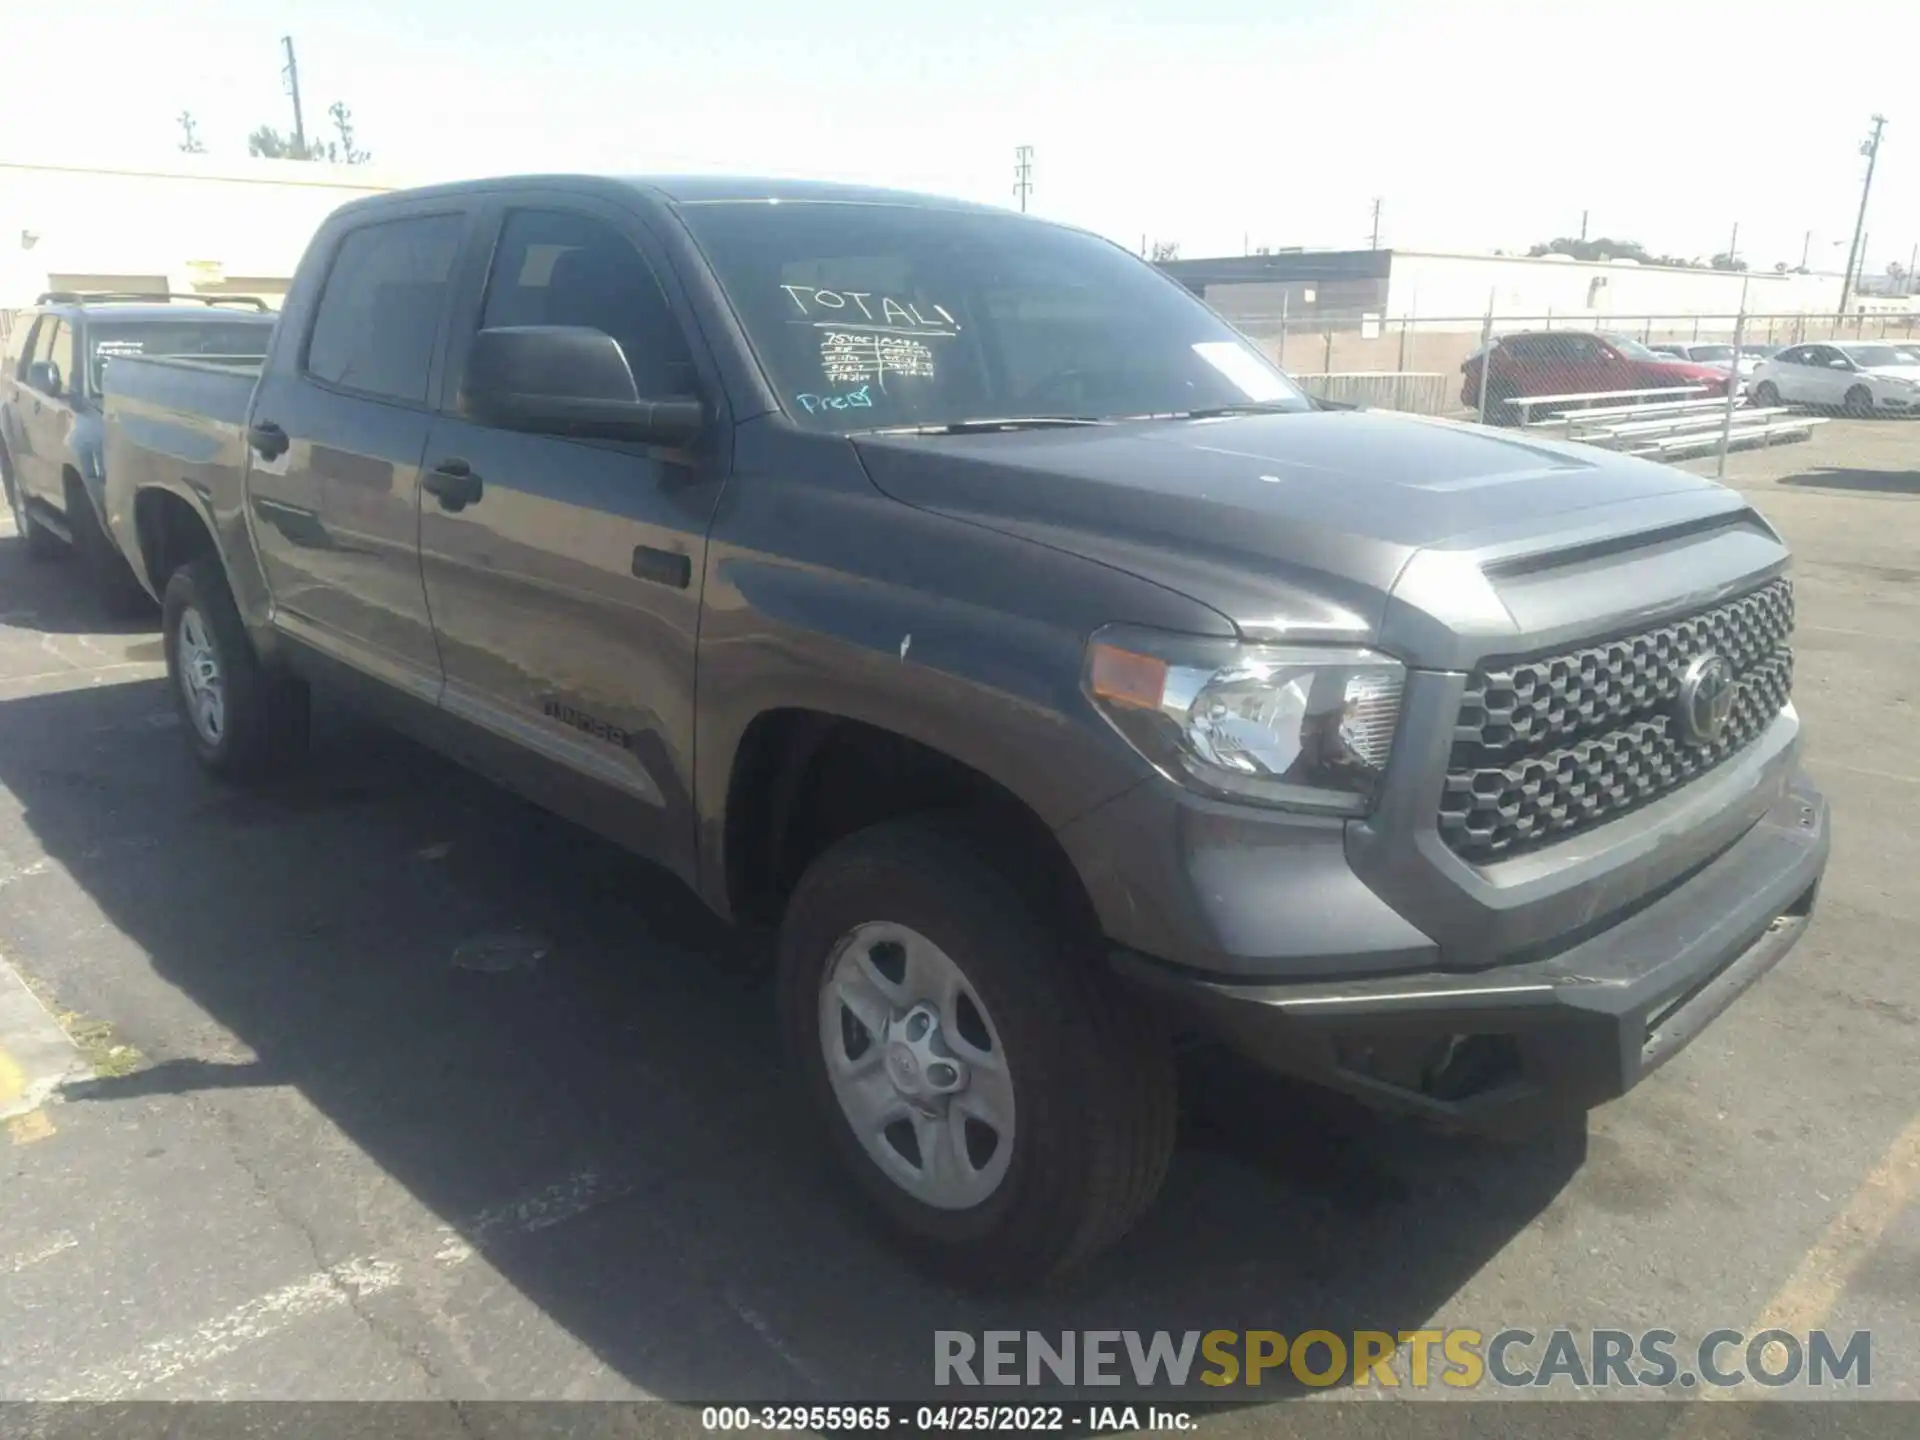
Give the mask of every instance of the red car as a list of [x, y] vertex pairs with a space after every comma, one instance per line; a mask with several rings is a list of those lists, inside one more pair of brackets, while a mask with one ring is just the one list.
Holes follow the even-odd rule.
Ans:
[[[1657, 353], [1633, 338], [1619, 334], [1554, 330], [1517, 333], [1496, 338], [1486, 394], [1486, 420], [1490, 423], [1511, 423], [1520, 417], [1509, 402], [1518, 397], [1598, 393], [1689, 386], [1703, 387], [1694, 398], [1724, 396], [1730, 379], [1726, 370]], [[1478, 411], [1484, 350], [1464, 361], [1461, 400], [1466, 407]]]

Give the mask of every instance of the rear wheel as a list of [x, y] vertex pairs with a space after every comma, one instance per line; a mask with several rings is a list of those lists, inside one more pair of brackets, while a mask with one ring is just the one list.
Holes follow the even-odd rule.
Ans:
[[1846, 392], [1843, 401], [1843, 410], [1846, 415], [1857, 418], [1866, 417], [1873, 413], [1873, 398], [1870, 389], [1863, 385], [1855, 385]]
[[262, 664], [244, 628], [218, 560], [209, 556], [188, 563], [171, 576], [165, 590], [162, 615], [164, 650], [177, 706], [195, 756], [208, 771], [224, 779], [244, 781], [266, 778], [287, 768], [304, 753], [308, 739], [309, 703], [307, 688], [300, 679]]
[[1169, 1048], [1149, 1018], [956, 832], [924, 820], [874, 826], [833, 846], [808, 869], [788, 906], [780, 941], [780, 997], [786, 1038], [830, 1148], [881, 1225], [924, 1266], [949, 1282], [984, 1288], [1023, 1288], [1068, 1272], [1119, 1239], [1149, 1205], [1165, 1173], [1173, 1144], [1175, 1087]]

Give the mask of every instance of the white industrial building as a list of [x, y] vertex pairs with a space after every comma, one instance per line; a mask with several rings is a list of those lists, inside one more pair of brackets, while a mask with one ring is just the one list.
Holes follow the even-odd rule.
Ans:
[[277, 307], [306, 245], [323, 217], [349, 200], [412, 183], [368, 167], [292, 161], [216, 159], [182, 154], [165, 162], [102, 166], [0, 156], [0, 308], [28, 305], [43, 291], [64, 289], [254, 295]]

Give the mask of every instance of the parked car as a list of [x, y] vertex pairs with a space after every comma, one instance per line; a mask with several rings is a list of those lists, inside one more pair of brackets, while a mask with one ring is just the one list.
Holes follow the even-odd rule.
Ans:
[[1710, 366], [1723, 372], [1733, 367], [1742, 378], [1750, 377], [1762, 357], [1754, 351], [1756, 347], [1741, 346], [1736, 361], [1736, 349], [1730, 342], [1660, 342], [1649, 347], [1656, 352], [1689, 362]]
[[1463, 424], [1318, 405], [1181, 286], [1108, 241], [996, 209], [848, 187], [710, 177], [655, 182], [554, 177], [470, 183], [353, 201], [316, 233], [258, 375], [187, 360], [117, 360], [107, 375], [108, 516], [163, 613], [164, 650], [187, 745], [214, 777], [247, 782], [298, 761], [312, 682], [336, 681], [430, 743], [665, 865], [724, 917], [777, 926], [781, 1026], [818, 1133], [886, 1229], [939, 1273], [975, 1284], [1025, 1284], [1083, 1263], [1127, 1231], [1158, 1189], [1175, 1137], [1174, 1039], [1225, 1040], [1267, 1065], [1453, 1126], [1512, 1130], [1619, 1095], [1679, 1049], [1802, 936], [1829, 849], [1827, 804], [1800, 769], [1788, 548], [1738, 493], [1671, 467]]
[[[100, 401], [104, 373], [117, 357], [145, 354], [183, 354], [260, 359], [274, 320], [259, 300], [216, 301], [207, 297], [138, 297], [60, 292], [41, 295], [32, 310], [14, 313], [0, 357], [0, 475], [17, 529], [32, 556], [55, 555], [71, 547], [83, 562], [104, 599], [114, 606], [146, 604], [148, 600], [111, 538], [104, 521]], [[215, 303], [248, 307], [241, 311], [211, 309]]]
[[[1583, 395], [1677, 387], [1694, 387], [1701, 398], [1727, 393], [1728, 370], [1656, 352], [1630, 336], [1604, 332], [1553, 330], [1498, 336], [1486, 382], [1486, 417], [1489, 423], [1509, 423], [1522, 413], [1511, 401], [1528, 396]], [[1463, 363], [1462, 405], [1479, 411], [1484, 350]]]
[[1920, 412], [1920, 350], [1885, 342], [1825, 342], [1789, 347], [1761, 364], [1750, 383], [1755, 403], [1768, 406], [1783, 402], [1844, 411], [1849, 415], [1895, 414]]

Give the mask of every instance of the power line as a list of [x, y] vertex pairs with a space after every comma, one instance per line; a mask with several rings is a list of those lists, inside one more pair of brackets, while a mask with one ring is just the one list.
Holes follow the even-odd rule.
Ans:
[[1027, 201], [1032, 188], [1031, 174], [1032, 168], [1033, 146], [1021, 145], [1016, 148], [1016, 159], [1014, 193], [1018, 197], [1020, 210], [1024, 213], [1027, 209]]
[[1844, 314], [1851, 295], [1855, 265], [1859, 261], [1865, 220], [1877, 155], [1886, 118], [1876, 113], [1873, 118], [1873, 135], [1861, 145], [1861, 152], [1868, 161], [1854, 234], [1840, 296], [1839, 313]]

